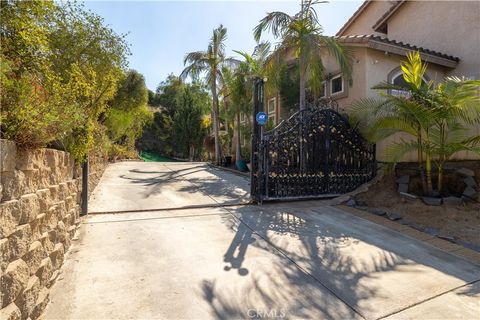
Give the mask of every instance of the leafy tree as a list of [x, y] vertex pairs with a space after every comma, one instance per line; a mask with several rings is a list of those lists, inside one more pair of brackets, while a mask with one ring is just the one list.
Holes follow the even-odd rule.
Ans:
[[127, 152], [134, 149], [135, 140], [141, 136], [143, 128], [147, 123], [153, 119], [153, 114], [147, 108], [148, 92], [143, 75], [134, 70], [130, 70], [123, 75], [119, 82], [117, 91], [115, 95], [109, 103], [109, 107], [105, 113], [105, 119], [104, 123], [107, 128], [108, 135], [114, 144], [120, 145], [126, 147]]
[[148, 100], [148, 90], [145, 84], [145, 80], [142, 74], [141, 74], [135, 70], [128, 70], [123, 76], [119, 82], [118, 87], [116, 93], [114, 97], [109, 103], [109, 105], [117, 109], [126, 111], [138, 108], [140, 106], [146, 105]]
[[274, 37], [282, 39], [280, 45], [274, 52], [269, 60], [269, 69], [278, 69], [278, 64], [282, 56], [288, 53], [293, 52], [298, 61], [299, 69], [299, 98], [300, 110], [305, 109], [307, 79], [310, 79], [310, 87], [315, 90], [320, 88], [323, 77], [324, 68], [321, 55], [324, 50], [326, 50], [335, 57], [340, 66], [341, 71], [351, 80], [351, 54], [337, 42], [334, 38], [323, 35], [323, 29], [318, 20], [317, 14], [314, 8], [314, 5], [324, 2], [315, 0], [302, 0], [300, 11], [292, 16], [280, 11], [268, 13], [259, 23], [254, 29], [254, 38], [259, 41], [264, 30], [270, 30]]
[[184, 84], [179, 77], [170, 74], [165, 81], [162, 81], [157, 88], [156, 91], [158, 105], [160, 105], [163, 109], [170, 117], [174, 116], [176, 110], [177, 100], [178, 94], [184, 89]]
[[195, 88], [192, 86], [186, 86], [183, 91], [183, 92], [178, 98], [178, 107], [173, 120], [173, 126], [175, 142], [180, 152], [184, 155], [188, 155], [189, 159], [192, 160], [195, 158], [195, 150], [201, 149], [205, 137], [207, 133], [207, 128], [203, 126], [203, 117], [208, 109], [205, 108], [209, 106], [201, 102], [201, 97], [195, 94]]
[[148, 90], [148, 104], [149, 106], [158, 107], [160, 104], [158, 96], [156, 93], [150, 90]]
[[15, 140], [20, 146], [29, 147], [43, 146], [52, 143], [64, 145], [80, 162], [93, 145], [98, 116], [108, 108], [108, 103], [115, 94], [117, 83], [125, 66], [128, 47], [123, 38], [104, 25], [100, 17], [86, 10], [79, 4], [31, 1], [2, 1], [0, 13], [1, 17], [1, 83], [2, 89], [1, 132], [2, 138]]
[[220, 162], [219, 120], [218, 118], [219, 108], [218, 91], [219, 93], [219, 84], [222, 77], [222, 66], [232, 66], [236, 64], [237, 60], [225, 56], [225, 42], [227, 35], [227, 29], [220, 25], [219, 27], [213, 30], [213, 35], [209, 43], [206, 51], [202, 51], [190, 52], [185, 56], [184, 63], [189, 65], [181, 72], [180, 78], [184, 79], [191, 74], [195, 77], [201, 74], [205, 74], [205, 80], [210, 87], [212, 98], [212, 108], [211, 112], [215, 142], [215, 160], [218, 165]]
[[136, 147], [140, 150], [153, 151], [159, 154], [168, 156], [172, 155], [175, 147], [172, 137], [173, 127], [172, 129], [173, 124], [172, 119], [164, 112], [155, 112], [153, 116], [153, 121], [145, 126], [143, 130], [140, 138], [136, 140]]

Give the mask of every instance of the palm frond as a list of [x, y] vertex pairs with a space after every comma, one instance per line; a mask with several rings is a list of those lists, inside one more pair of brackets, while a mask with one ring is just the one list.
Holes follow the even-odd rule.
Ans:
[[351, 85], [352, 83], [352, 71], [353, 51], [341, 45], [335, 38], [331, 37], [323, 36], [319, 36], [319, 41], [329, 52], [333, 56], [334, 56], [339, 65], [342, 72], [348, 80]]
[[406, 83], [415, 91], [419, 91], [423, 85], [423, 81], [427, 68], [427, 64], [422, 61], [419, 52], [411, 52], [407, 53], [407, 61], [401, 61], [401, 69], [403, 73], [403, 77]]
[[208, 57], [206, 52], [204, 51], [198, 51], [194, 52], [191, 52], [186, 54], [184, 58], [184, 65], [188, 63], [193, 63], [202, 60], [206, 60]]
[[386, 147], [385, 152], [385, 156], [387, 160], [396, 163], [400, 162], [407, 153], [418, 150], [419, 144], [415, 141], [409, 141], [401, 140], [401, 142], [395, 142]]
[[271, 12], [267, 14], [264, 18], [260, 20], [259, 24], [254, 28], [254, 37], [257, 42], [260, 42], [262, 32], [266, 30], [270, 30], [274, 37], [281, 37], [286, 30], [288, 26], [293, 20], [291, 16], [283, 12], [275, 11], [276, 12]]

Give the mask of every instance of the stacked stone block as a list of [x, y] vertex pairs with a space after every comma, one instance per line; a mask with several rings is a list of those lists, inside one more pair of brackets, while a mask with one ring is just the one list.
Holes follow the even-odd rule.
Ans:
[[[68, 248], [80, 222], [81, 179], [78, 178], [79, 171], [69, 153], [52, 149], [18, 150], [13, 142], [6, 140], [0, 140], [0, 169], [1, 173], [0, 196], [0, 319], [34, 319], [38, 318], [48, 302], [49, 290], [56, 278], [63, 263], [65, 253]], [[92, 171], [90, 189], [94, 188], [105, 168], [107, 162], [97, 161]]]

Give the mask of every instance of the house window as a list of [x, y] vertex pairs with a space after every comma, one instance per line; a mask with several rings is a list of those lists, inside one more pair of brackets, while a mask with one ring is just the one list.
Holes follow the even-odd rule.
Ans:
[[330, 80], [330, 93], [333, 94], [331, 95], [340, 93], [344, 91], [343, 85], [343, 78], [341, 75], [337, 75]]
[[[396, 86], [402, 87], [406, 88], [406, 90], [394, 89], [390, 90], [390, 94], [397, 96], [404, 96], [408, 97], [411, 95], [408, 91], [408, 85], [405, 80], [403, 76], [403, 73], [400, 69], [400, 71], [394, 74], [391, 78], [391, 79], [390, 83]], [[425, 85], [427, 81], [424, 77], [422, 80]]]
[[275, 111], [275, 106], [276, 108], [275, 103], [275, 98], [273, 98], [268, 101], [268, 106], [267, 111], [268, 109], [268, 114], [272, 114], [273, 113], [274, 115]]

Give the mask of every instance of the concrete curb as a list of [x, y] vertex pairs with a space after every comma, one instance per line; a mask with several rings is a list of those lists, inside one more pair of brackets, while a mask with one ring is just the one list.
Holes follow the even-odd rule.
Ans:
[[218, 169], [226, 171], [232, 173], [236, 174], [243, 177], [248, 177], [250, 176], [250, 172], [243, 172], [233, 169], [216, 165], [211, 163], [207, 163], [208, 165], [209, 166]]

